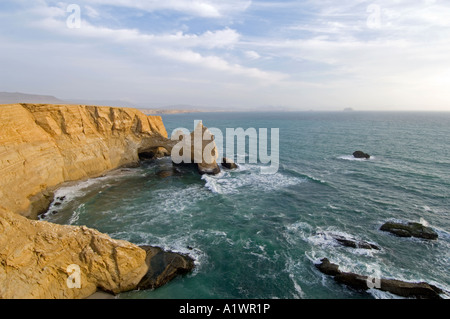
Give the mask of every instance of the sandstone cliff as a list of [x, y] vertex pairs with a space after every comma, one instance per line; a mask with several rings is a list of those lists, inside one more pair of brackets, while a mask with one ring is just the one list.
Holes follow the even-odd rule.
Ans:
[[[41, 221], [34, 221], [0, 208], [0, 298], [9, 299], [49, 299], [84, 298], [93, 294], [98, 289], [113, 293], [117, 293], [134, 289], [147, 272], [146, 253], [143, 249], [125, 241], [111, 239], [110, 237], [95, 230], [85, 227], [57, 225]], [[74, 265], [79, 268], [76, 273], [69, 266]]]
[[137, 164], [139, 160], [139, 152], [165, 145], [167, 141], [167, 134], [160, 116], [147, 116], [135, 109], [85, 106], [15, 104], [0, 106], [0, 172], [2, 177], [0, 181], [0, 197], [5, 208], [31, 218], [36, 218], [36, 214], [46, 210], [49, 200], [47, 192], [62, 183], [96, 176], [113, 169], [127, 165]]
[[[0, 207], [0, 298], [85, 298], [99, 289], [115, 293], [134, 289], [149, 270], [146, 251], [128, 242], [113, 239], [95, 230], [84, 227], [58, 225], [34, 220], [39, 212], [45, 211], [52, 198], [51, 191], [64, 182], [94, 177], [119, 167], [138, 164], [140, 153], [171, 145], [160, 116], [147, 116], [135, 109], [84, 106], [15, 104], [11, 105], [0, 105]], [[73, 286], [68, 280], [73, 280], [74, 271], [78, 277], [80, 286]]]

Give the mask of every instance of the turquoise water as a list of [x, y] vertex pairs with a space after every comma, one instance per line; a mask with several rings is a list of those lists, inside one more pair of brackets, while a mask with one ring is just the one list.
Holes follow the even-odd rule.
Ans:
[[[194, 120], [202, 120], [205, 126], [219, 128], [276, 128], [280, 129], [280, 169], [275, 175], [260, 174], [261, 164], [243, 163], [237, 171], [226, 171], [215, 177], [202, 177], [190, 168], [173, 168], [169, 158], [141, 164], [140, 168], [122, 169], [105, 176], [60, 189], [55, 196], [66, 196], [61, 205], [50, 207], [57, 214], [48, 214], [44, 219], [61, 224], [86, 225], [107, 233], [114, 238], [127, 240], [137, 244], [149, 244], [191, 255], [196, 261], [196, 268], [191, 274], [181, 277], [154, 291], [136, 291], [120, 294], [119, 298], [313, 298], [396, 298], [389, 294], [375, 291], [358, 292], [341, 285], [316, 270], [314, 263], [325, 257], [340, 265], [343, 270], [369, 275], [412, 281], [426, 281], [450, 291], [450, 150], [448, 146], [450, 133], [450, 113], [373, 113], [367, 112], [305, 113], [211, 113], [164, 115], [163, 120], [169, 134], [176, 128], [194, 129]], [[378, 230], [388, 220], [427, 222], [438, 234], [440, 239], [433, 241], [397, 237]], [[383, 247], [379, 252], [340, 247], [331, 237], [332, 233], [369, 241]], [[362, 150], [372, 155], [371, 160], [356, 160], [351, 156], [355, 150]], [[249, 159], [247, 152], [234, 159]]]

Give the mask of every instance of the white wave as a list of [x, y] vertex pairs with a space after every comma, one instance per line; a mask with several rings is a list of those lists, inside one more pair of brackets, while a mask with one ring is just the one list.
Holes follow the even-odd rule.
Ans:
[[186, 208], [194, 206], [199, 201], [207, 198], [212, 195], [204, 190], [203, 187], [199, 185], [191, 185], [184, 188], [175, 187], [175, 188], [155, 190], [151, 194], [153, 199], [152, 201], [156, 206], [152, 206], [147, 209], [154, 216], [159, 216], [164, 219], [166, 219], [168, 214], [179, 214], [185, 211]]
[[72, 225], [78, 221], [81, 213], [85, 211], [85, 205], [83, 204], [81, 204], [73, 213], [68, 222], [68, 225]]
[[367, 292], [372, 295], [375, 299], [405, 299], [405, 298], [394, 294], [377, 289], [371, 288], [373, 289], [368, 289]]
[[295, 279], [293, 274], [290, 274], [289, 276], [291, 279], [294, 285], [294, 289], [297, 294], [294, 294], [295, 299], [296, 298], [303, 299], [305, 298], [305, 294], [302, 289], [300, 285]]
[[340, 159], [352, 161], [369, 161], [377, 159], [373, 156], [372, 155], [369, 159], [361, 158], [356, 158], [352, 155], [343, 155], [338, 157], [338, 159]]
[[246, 166], [240, 171], [228, 172], [214, 176], [212, 175], [203, 175], [202, 179], [206, 181], [205, 185], [211, 192], [221, 194], [230, 194], [239, 192], [240, 189], [244, 188], [250, 188], [254, 190], [267, 191], [271, 191], [305, 182], [305, 180], [297, 177], [289, 177], [279, 172], [274, 174], [260, 174], [260, 167], [255, 165], [256, 166]]
[[[88, 179], [76, 182], [69, 182], [57, 189], [54, 193], [54, 200], [49, 206], [48, 212], [65, 208], [70, 203], [77, 199], [82, 197], [89, 193], [94, 188], [103, 189], [109, 187], [114, 180], [138, 174], [139, 175], [144, 174], [140, 171], [135, 169], [119, 169], [100, 177]], [[39, 217], [41, 219], [45, 219], [47, 216], [45, 214]], [[97, 192], [101, 193], [101, 189]]]

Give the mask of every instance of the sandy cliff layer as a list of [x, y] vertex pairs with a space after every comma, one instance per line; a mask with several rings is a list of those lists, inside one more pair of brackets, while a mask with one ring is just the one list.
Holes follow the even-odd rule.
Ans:
[[146, 252], [135, 245], [124, 241], [115, 240], [95, 230], [84, 227], [56, 225], [23, 217], [35, 218], [39, 212], [45, 210], [51, 199], [51, 190], [64, 182], [93, 177], [122, 166], [138, 164], [140, 152], [150, 151], [168, 143], [166, 131], [160, 117], [146, 115], [133, 109], [86, 106], [69, 106], [17, 104], [13, 105], [0, 105], [0, 211], [0, 298], [85, 298], [100, 289], [116, 293], [134, 289], [149, 269], [146, 263]]
[[3, 207], [28, 217], [32, 218], [45, 209], [49, 201], [47, 191], [64, 182], [96, 176], [105, 172], [122, 166], [136, 164], [139, 160], [138, 153], [151, 147], [164, 146], [167, 141], [167, 133], [159, 116], [147, 116], [135, 109], [86, 106], [69, 106], [16, 104], [0, 106], [0, 172], [2, 177], [0, 181], [0, 195]]
[[113, 293], [117, 293], [134, 289], [149, 269], [145, 262], [146, 252], [142, 249], [126, 241], [116, 240], [95, 230], [84, 227], [58, 225], [40, 221], [34, 221], [0, 208], [0, 298], [9, 299], [29, 298], [36, 299], [49, 299], [84, 298], [90, 296], [99, 289]]

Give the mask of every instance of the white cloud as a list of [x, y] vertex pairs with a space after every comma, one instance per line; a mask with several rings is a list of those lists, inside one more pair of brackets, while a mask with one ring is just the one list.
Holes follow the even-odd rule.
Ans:
[[151, 12], [161, 10], [171, 10], [180, 12], [191, 15], [207, 18], [218, 18], [226, 15], [245, 11], [251, 4], [251, 0], [229, 0], [225, 1], [219, 0], [151, 0], [142, 1], [138, 0], [90, 0], [89, 3], [122, 7], [132, 8]]
[[280, 81], [286, 78], [286, 75], [279, 72], [267, 72], [254, 68], [250, 68], [244, 67], [238, 64], [231, 64], [222, 58], [215, 56], [203, 56], [200, 54], [189, 50], [177, 51], [163, 49], [156, 51], [161, 55], [174, 60], [196, 65], [202, 68], [208, 68], [222, 72], [228, 73], [241, 76], [250, 77], [261, 81], [265, 83], [272, 83]]
[[[16, 0], [24, 6], [22, 12], [1, 12], [0, 27], [6, 31], [1, 35], [2, 47], [3, 74], [10, 74], [8, 83], [24, 83], [22, 79], [13, 78], [22, 65], [27, 65], [26, 70], [36, 70], [36, 74], [27, 77], [29, 83], [41, 75], [38, 86], [63, 87], [44, 72], [44, 64], [56, 78], [59, 72], [76, 77], [84, 91], [94, 95], [94, 84], [87, 84], [93, 78], [104, 85], [103, 92], [133, 92], [128, 94], [151, 97], [155, 95], [175, 99], [170, 93], [176, 90], [180, 103], [207, 99], [211, 103], [216, 98], [225, 104], [229, 101], [257, 104], [305, 105], [305, 109], [328, 105], [375, 108], [381, 104], [424, 106], [429, 104], [448, 109], [450, 78], [450, 41], [450, 3], [437, 0], [396, 1], [380, 0], [304, 1], [278, 1], [268, 2], [201, 0], [140, 1], [134, 0], [79, 0], [83, 20], [81, 29], [68, 29], [66, 23], [66, 3], [38, 0], [34, 1]], [[168, 23], [163, 26], [130, 22], [130, 16], [122, 15], [122, 8], [137, 10], [123, 10], [144, 20], [146, 12]], [[374, 12], [367, 10], [372, 3], [380, 8], [379, 28], [370, 28], [367, 17]], [[281, 13], [293, 13], [291, 19], [280, 19]], [[302, 12], [303, 16], [294, 17], [295, 12]], [[171, 25], [171, 17], [178, 21]], [[152, 92], [148, 87], [158, 88]]]
[[244, 53], [246, 57], [252, 60], [256, 60], [261, 58], [260, 53], [259, 55], [256, 51], [250, 50], [249, 51], [245, 51]]
[[[255, 68], [246, 67], [237, 63], [228, 62], [225, 58], [220, 56], [221, 50], [229, 50], [239, 43], [241, 35], [235, 30], [227, 28], [221, 30], [209, 31], [199, 34], [192, 34], [181, 32], [161, 34], [152, 34], [144, 33], [137, 29], [115, 29], [93, 25], [87, 21], [83, 21], [82, 27], [76, 30], [72, 30], [65, 27], [65, 20], [60, 18], [62, 8], [57, 10], [41, 11], [42, 19], [32, 22], [35, 26], [39, 25], [48, 31], [79, 40], [95, 40], [96, 45], [100, 43], [125, 45], [130, 49], [138, 50], [144, 48], [148, 53], [149, 59], [155, 55], [174, 61], [226, 74], [255, 79], [265, 83], [274, 83], [287, 77], [280, 72], [268, 72]], [[195, 50], [213, 50], [207, 54], [201, 54]], [[252, 58], [260, 57], [256, 52], [248, 51]]]
[[85, 5], [84, 8], [86, 11], [87, 16], [94, 19], [99, 17], [100, 15], [100, 13], [95, 9], [91, 6], [89, 5]]

